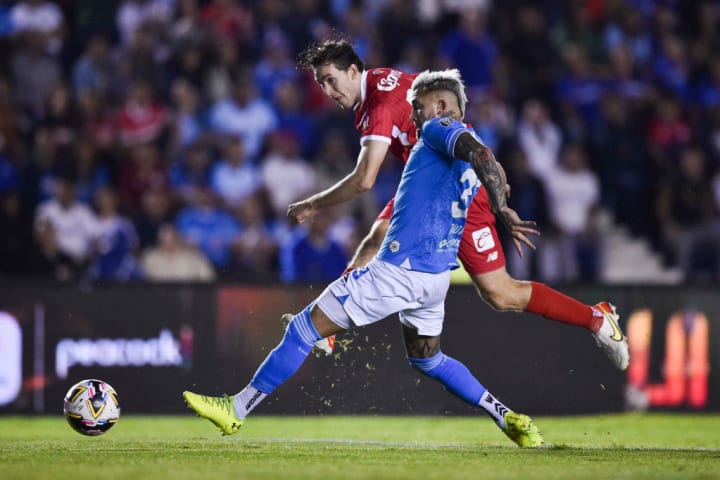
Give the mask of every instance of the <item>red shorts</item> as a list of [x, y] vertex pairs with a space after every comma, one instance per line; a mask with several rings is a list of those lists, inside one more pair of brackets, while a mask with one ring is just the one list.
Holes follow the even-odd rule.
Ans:
[[486, 189], [481, 186], [468, 209], [468, 214], [459, 249], [459, 258], [467, 272], [472, 275], [486, 273], [504, 267], [506, 262], [502, 246], [497, 233], [495, 216], [492, 212]]
[[[480, 274], [490, 272], [504, 267], [506, 262], [495, 224], [496, 219], [491, 210], [486, 189], [481, 186], [474, 198], [469, 208], [465, 227], [461, 240], [458, 256], [468, 274]], [[378, 216], [377, 220], [387, 220], [391, 218], [394, 205], [394, 197], [387, 204]]]

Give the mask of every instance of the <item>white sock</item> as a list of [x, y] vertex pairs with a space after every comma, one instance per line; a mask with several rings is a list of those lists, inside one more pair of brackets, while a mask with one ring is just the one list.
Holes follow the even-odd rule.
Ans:
[[513, 411], [506, 406], [486, 390], [481, 397], [479, 405], [482, 408], [490, 415], [498, 426], [504, 431], [506, 426], [504, 418], [505, 413]]
[[243, 419], [268, 395], [261, 392], [249, 384], [246, 388], [234, 396], [234, 408], [237, 415], [240, 419]]

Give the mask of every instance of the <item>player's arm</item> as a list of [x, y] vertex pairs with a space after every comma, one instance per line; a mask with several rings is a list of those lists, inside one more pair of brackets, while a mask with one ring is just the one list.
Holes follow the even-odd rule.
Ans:
[[522, 257], [522, 243], [535, 250], [535, 246], [527, 236], [529, 234], [540, 235], [534, 227], [535, 221], [522, 221], [515, 211], [507, 205], [505, 172], [495, 158], [490, 148], [484, 145], [468, 132], [463, 132], [457, 138], [454, 148], [454, 157], [470, 163], [486, 189], [493, 212], [500, 219], [512, 236], [517, 251]]
[[343, 203], [368, 190], [374, 186], [380, 168], [389, 148], [389, 143], [377, 140], [368, 140], [361, 148], [356, 166], [352, 172], [332, 186], [327, 189], [298, 202], [291, 204], [288, 208], [287, 215], [297, 221], [302, 222], [308, 218], [313, 212], [319, 209]]

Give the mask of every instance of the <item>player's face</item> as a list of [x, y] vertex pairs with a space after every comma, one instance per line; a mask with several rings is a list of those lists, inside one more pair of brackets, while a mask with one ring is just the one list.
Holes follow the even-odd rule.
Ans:
[[411, 114], [411, 119], [418, 130], [420, 130], [424, 122], [439, 115], [439, 112], [437, 106], [430, 93], [419, 95], [412, 99], [411, 104], [412, 109]]
[[353, 63], [348, 70], [340, 70], [333, 64], [327, 64], [318, 67], [315, 71], [315, 78], [325, 94], [334, 101], [342, 108], [347, 109], [352, 108], [356, 103], [360, 101], [360, 82], [361, 74], [358, 69]]

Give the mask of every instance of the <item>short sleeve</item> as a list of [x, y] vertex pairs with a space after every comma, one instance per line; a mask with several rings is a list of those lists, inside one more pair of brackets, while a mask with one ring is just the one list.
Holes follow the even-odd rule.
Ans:
[[447, 117], [437, 117], [424, 122], [422, 129], [422, 137], [425, 144], [437, 151], [441, 152], [450, 157], [454, 157], [454, 150], [455, 142], [461, 133], [468, 131], [465, 125], [461, 122], [455, 119]]

